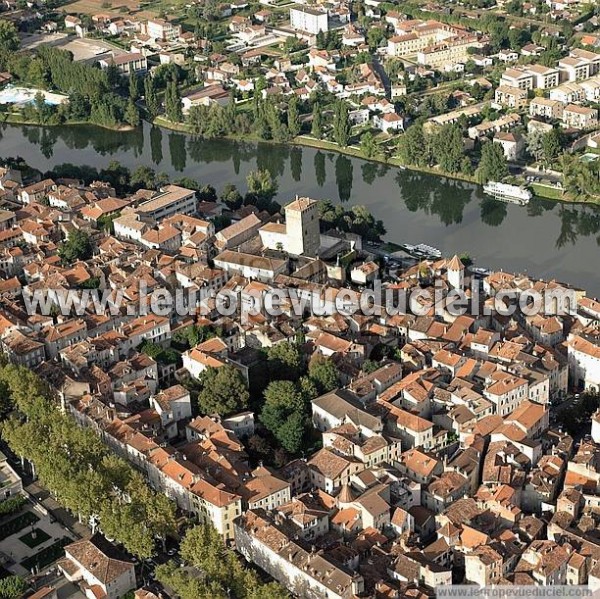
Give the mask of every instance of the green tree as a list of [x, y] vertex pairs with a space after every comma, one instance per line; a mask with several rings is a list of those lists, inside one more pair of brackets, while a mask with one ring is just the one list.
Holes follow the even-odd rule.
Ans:
[[249, 172], [246, 179], [248, 190], [246, 198], [246, 203], [253, 203], [259, 205], [268, 205], [277, 193], [278, 187], [277, 181], [273, 178], [270, 171], [266, 169], [258, 169]]
[[130, 184], [133, 188], [140, 188], [153, 189], [156, 185], [156, 173], [152, 168], [144, 165], [140, 165], [131, 173]]
[[0, 599], [18, 599], [23, 596], [28, 587], [25, 581], [20, 576], [9, 576], [0, 580]]
[[542, 151], [544, 162], [547, 166], [551, 165], [559, 156], [562, 152], [563, 140], [564, 137], [558, 129], [554, 128], [542, 136]]
[[543, 143], [544, 133], [543, 133], [537, 129], [533, 129], [527, 136], [526, 141], [526, 147], [528, 154], [536, 160], [540, 160], [543, 155]]
[[429, 151], [425, 136], [421, 122], [417, 121], [407, 129], [405, 133], [400, 136], [398, 143], [398, 156], [403, 163], [411, 165], [426, 166], [429, 164]]
[[132, 99], [130, 99], [127, 104], [127, 107], [124, 115], [126, 122], [130, 124], [133, 128], [139, 126], [140, 122], [140, 115], [137, 107]]
[[320, 104], [316, 101], [313, 107], [312, 118], [311, 135], [317, 139], [322, 139], [323, 135], [323, 126], [321, 110]]
[[144, 84], [145, 100], [146, 107], [151, 118], [155, 118], [159, 114], [160, 104], [155, 85], [153, 78], [149, 75], [147, 75], [144, 80]]
[[343, 148], [347, 146], [349, 142], [351, 133], [351, 126], [349, 121], [348, 110], [346, 104], [343, 100], [339, 100], [335, 106], [333, 129], [333, 136], [336, 143]]
[[12, 53], [19, 49], [19, 39], [17, 30], [14, 24], [10, 21], [5, 19], [0, 19], [0, 53]]
[[360, 142], [360, 148], [362, 152], [367, 158], [371, 158], [375, 157], [378, 153], [378, 145], [375, 141], [373, 135], [369, 130], [361, 135]]
[[220, 201], [226, 204], [230, 210], [236, 210], [242, 206], [243, 200], [242, 196], [235, 185], [231, 183], [229, 183], [224, 186], [219, 196]]
[[288, 130], [291, 137], [296, 137], [300, 133], [301, 127], [299, 111], [298, 106], [298, 100], [296, 95], [292, 95], [288, 104], [287, 123]]
[[323, 394], [338, 388], [340, 383], [338, 370], [334, 363], [329, 359], [322, 357], [317, 354], [310, 360], [308, 373], [311, 379], [316, 383], [319, 392]]
[[132, 72], [129, 77], [129, 87], [128, 85], [130, 99], [135, 103], [139, 98], [139, 78], [136, 73]]
[[267, 350], [267, 366], [272, 380], [278, 379], [296, 381], [302, 374], [304, 367], [302, 356], [296, 344], [286, 342], [275, 344]]
[[168, 82], [165, 93], [165, 112], [168, 119], [173, 122], [181, 122], [183, 118], [181, 98], [176, 81], [172, 80]]
[[269, 430], [283, 447], [291, 453], [297, 453], [301, 446], [306, 420], [306, 404], [303, 396], [296, 384], [291, 381], [280, 380], [271, 382], [264, 393], [265, 401], [260, 418], [265, 427]]
[[202, 578], [195, 577], [185, 569], [180, 568], [174, 563], [165, 564], [156, 569], [157, 578], [175, 590], [180, 599], [226, 599], [231, 596], [240, 599], [290, 599], [286, 590], [276, 583], [263, 583], [254, 570], [244, 567], [237, 553], [227, 547], [215, 529], [208, 525], [200, 525], [189, 529], [181, 543], [181, 556], [188, 563], [202, 573]]
[[199, 381], [201, 389], [198, 395], [198, 403], [201, 413], [209, 415], [213, 414], [226, 415], [237, 412], [246, 408], [249, 400], [249, 394], [246, 382], [238, 369], [231, 365], [227, 364], [218, 368], [207, 368], [200, 376]]
[[[2, 436], [14, 452], [33, 463], [40, 480], [61, 505], [84, 520], [95, 519], [105, 534], [114, 538], [129, 551], [143, 559], [150, 557], [154, 552], [155, 539], [174, 529], [175, 505], [162, 496], [158, 497], [126, 462], [111, 453], [93, 429], [79, 427], [70, 415], [61, 412], [57, 403], [44, 382], [25, 368], [7, 365], [0, 367], [0, 383], [7, 385], [12, 399], [19, 413], [12, 416], [2, 424]], [[38, 443], [41, 437], [45, 443]]]
[[500, 181], [509, 174], [507, 161], [502, 148], [500, 144], [489, 142], [485, 142], [482, 148], [481, 160], [476, 171], [477, 181], [483, 184], [492, 181]]
[[68, 238], [59, 245], [58, 254], [64, 264], [70, 264], [78, 260], [86, 260], [92, 257], [93, 251], [93, 246], [90, 237], [84, 230], [76, 229], [69, 233]]
[[458, 124], [449, 124], [443, 126], [434, 134], [432, 142], [432, 150], [436, 161], [442, 170], [452, 173], [460, 172], [462, 162], [464, 155], [462, 133]]

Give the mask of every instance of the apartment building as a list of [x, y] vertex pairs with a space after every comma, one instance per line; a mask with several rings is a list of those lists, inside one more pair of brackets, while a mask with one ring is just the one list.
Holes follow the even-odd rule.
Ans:
[[463, 36], [452, 38], [436, 44], [427, 47], [417, 53], [417, 62], [423, 65], [427, 65], [433, 68], [439, 68], [458, 63], [465, 63], [469, 58], [468, 49], [477, 43], [477, 36]]
[[498, 106], [508, 108], [519, 109], [527, 105], [528, 99], [528, 90], [501, 84], [495, 91], [494, 103]]
[[572, 82], [587, 79], [591, 76], [591, 65], [589, 61], [585, 59], [572, 56], [568, 56], [559, 60], [558, 65], [562, 81], [567, 81]]
[[297, 5], [290, 8], [290, 24], [292, 28], [298, 31], [305, 32], [315, 35], [320, 32], [327, 32], [329, 28], [328, 21], [328, 12], [323, 10], [306, 6]]
[[176, 185], [167, 185], [149, 200], [145, 201], [138, 205], [137, 210], [142, 219], [150, 219], [159, 222], [163, 219], [170, 217], [176, 214], [192, 215], [196, 213], [197, 205], [196, 194], [194, 190], [187, 189]]
[[570, 104], [564, 108], [562, 119], [564, 126], [576, 129], [588, 129], [596, 127], [598, 124], [598, 113], [597, 109]]
[[172, 42], [177, 41], [181, 34], [181, 26], [168, 21], [164, 19], [157, 18], [148, 21], [142, 25], [142, 32], [155, 41]]
[[500, 85], [503, 85], [524, 90], [529, 90], [534, 88], [534, 74], [525, 69], [516, 67], [507, 69], [503, 74], [500, 81]]
[[562, 84], [558, 87], [549, 91], [549, 98], [566, 104], [580, 102], [585, 99], [585, 91], [583, 87], [577, 83], [573, 82], [567, 82]]
[[552, 100], [548, 98], [534, 98], [529, 105], [529, 112], [530, 116], [539, 117], [547, 119], [561, 119], [563, 114], [564, 104], [557, 100]]
[[559, 69], [536, 64], [526, 67], [528, 73], [530, 73], [533, 77], [534, 88], [539, 89], [546, 89], [558, 86], [560, 81], [560, 76]]

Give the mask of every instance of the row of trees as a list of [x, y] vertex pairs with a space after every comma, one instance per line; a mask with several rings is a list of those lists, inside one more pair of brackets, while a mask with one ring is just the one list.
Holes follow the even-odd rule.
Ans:
[[[467, 175], [473, 175], [473, 166], [470, 158], [465, 153], [463, 142], [463, 132], [459, 124], [447, 124], [432, 131], [425, 131], [422, 122], [417, 121], [398, 140], [398, 157], [406, 164], [422, 167], [430, 167], [436, 165], [442, 170], [449, 173], [461, 173]], [[481, 147], [481, 155], [476, 173], [478, 181], [484, 183], [490, 180], [498, 181], [508, 175], [508, 165], [501, 145], [490, 142], [484, 142]]]
[[122, 543], [126, 550], [142, 559], [152, 556], [155, 550], [155, 542], [176, 532], [175, 507], [164, 495], [154, 493], [140, 474], [134, 471], [128, 463], [110, 452], [97, 435], [90, 429], [80, 428], [70, 416], [61, 412], [45, 384], [36, 374], [21, 366], [5, 365], [0, 368], [0, 383], [7, 392], [15, 412], [0, 425], [2, 437], [16, 453], [32, 463], [41, 482], [63, 506], [81, 519], [99, 527], [106, 536]]
[[212, 527], [205, 525], [193, 527], [188, 531], [181, 543], [181, 556], [196, 572], [188, 568], [182, 568], [172, 562], [158, 566], [155, 572], [158, 580], [174, 590], [180, 599], [228, 599], [233, 596], [239, 599], [289, 599], [289, 593], [275, 582], [263, 583], [255, 571], [243, 566], [239, 556], [232, 550], [227, 548], [218, 534]]

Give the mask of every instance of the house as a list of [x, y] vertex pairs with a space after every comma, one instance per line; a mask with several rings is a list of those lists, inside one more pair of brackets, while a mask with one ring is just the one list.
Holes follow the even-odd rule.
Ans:
[[128, 76], [132, 74], [141, 73], [145, 72], [147, 69], [147, 60], [145, 56], [139, 53], [128, 53], [117, 55], [113, 54], [100, 60], [99, 64], [102, 69], [106, 69], [110, 66], [116, 68], [119, 73], [124, 76]]
[[182, 97], [182, 109], [185, 114], [194, 106], [209, 106], [214, 103], [224, 106], [228, 104], [229, 100], [229, 92], [223, 88], [221, 84], [211, 84], [197, 90], [185, 93]]
[[523, 136], [517, 133], [509, 132], [499, 132], [493, 137], [493, 142], [501, 145], [505, 156], [508, 161], [514, 161], [518, 160], [522, 153], [525, 145]]
[[375, 280], [379, 271], [378, 265], [374, 262], [370, 261], [356, 266], [351, 270], [350, 275], [352, 281], [357, 284], [362, 285], [366, 285]]
[[150, 405], [160, 415], [162, 427], [167, 431], [167, 436], [170, 438], [177, 436], [177, 424], [181, 421], [191, 418], [192, 414], [192, 405], [189, 391], [181, 385], [177, 384], [155, 394], [150, 397]]
[[479, 139], [488, 135], [513, 128], [521, 123], [521, 117], [515, 113], [510, 113], [503, 116], [494, 121], [485, 121], [468, 129], [468, 136], [472, 139]]
[[377, 128], [381, 130], [386, 133], [389, 131], [396, 131], [403, 130], [404, 123], [403, 119], [399, 115], [395, 113], [386, 113], [382, 115], [375, 115], [373, 118], [373, 125]]
[[268, 282], [272, 280], [277, 275], [286, 271], [288, 261], [279, 259], [271, 258], [226, 250], [214, 257], [214, 263], [216, 267], [222, 269], [229, 275], [238, 274], [245, 277]]
[[483, 391], [484, 396], [488, 398], [495, 406], [496, 413], [502, 416], [506, 416], [521, 404], [528, 396], [528, 383], [526, 379], [511, 374], [506, 372], [496, 371], [489, 378], [490, 382]]
[[135, 565], [118, 555], [114, 546], [99, 535], [95, 535], [89, 539], [82, 539], [64, 547], [66, 557], [58, 562], [58, 568], [70, 582], [80, 582], [87, 598], [92, 599], [103, 597], [107, 599], [117, 599], [136, 588]]
[[247, 216], [216, 233], [216, 238], [215, 245], [221, 250], [229, 249], [240, 245], [255, 235], [262, 225], [262, 221], [257, 217], [255, 213], [252, 213]]

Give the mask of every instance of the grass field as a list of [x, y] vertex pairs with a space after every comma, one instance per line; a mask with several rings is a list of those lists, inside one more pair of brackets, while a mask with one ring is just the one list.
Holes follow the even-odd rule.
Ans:
[[157, 17], [159, 10], [155, 10], [146, 3], [142, 3], [137, 0], [76, 0], [76, 1], [65, 5], [64, 9], [67, 13], [74, 14], [85, 14], [89, 15], [102, 14], [109, 14], [115, 16], [126, 14], [138, 17], [147, 18]]
[[41, 529], [37, 528], [32, 532], [30, 532], [18, 538], [20, 541], [32, 549], [43, 543], [52, 537], [45, 532]]

